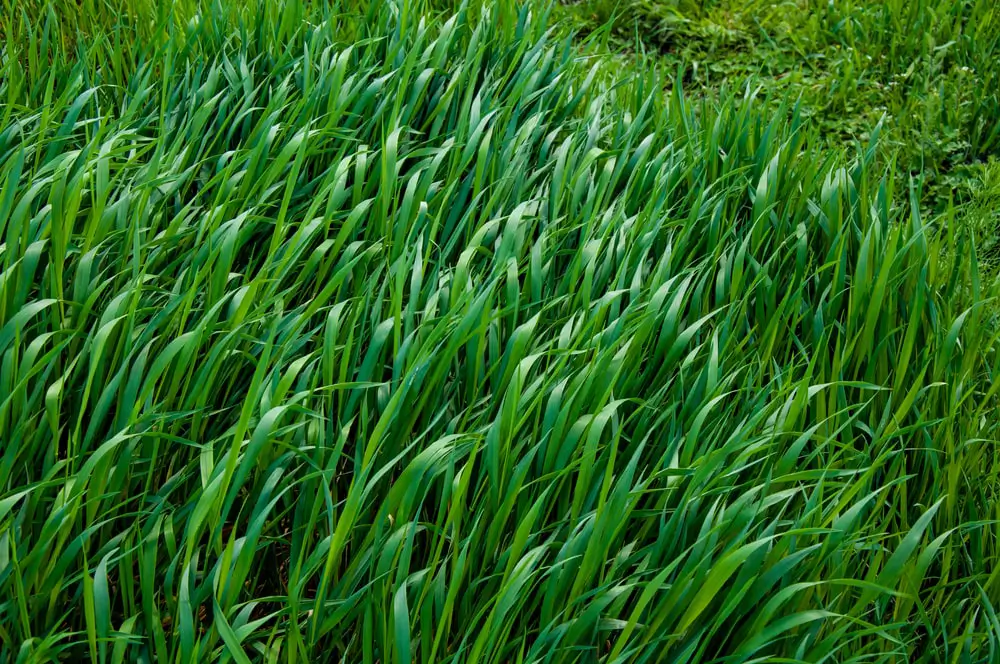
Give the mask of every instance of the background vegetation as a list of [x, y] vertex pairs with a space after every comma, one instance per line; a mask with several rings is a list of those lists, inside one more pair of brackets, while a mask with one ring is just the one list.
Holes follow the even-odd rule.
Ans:
[[1000, 655], [1000, 600], [996, 284], [983, 267], [996, 203], [996, 12], [987, 2], [786, 4], [627, 5], [619, 15], [602, 5], [261, 2], [152, 4], [38, 1], [3, 13], [0, 66], [0, 661], [195, 662], [995, 662]]
[[824, 151], [856, 152], [858, 143], [867, 143], [879, 122], [884, 127], [878, 147], [880, 164], [895, 164], [900, 182], [917, 179], [922, 206], [930, 213], [940, 213], [955, 204], [962, 208], [963, 225], [977, 228], [984, 255], [992, 265], [996, 258], [997, 201], [1000, 196], [1000, 70], [1000, 7], [988, 0], [863, 0], [859, 1], [797, 0], [778, 2], [755, 0], [576, 0], [559, 5], [567, 24], [585, 33], [600, 31], [604, 47], [619, 53], [643, 54], [672, 73], [679, 71], [689, 94], [714, 96], [727, 87], [757, 86], [764, 101], [798, 106], [814, 142]]

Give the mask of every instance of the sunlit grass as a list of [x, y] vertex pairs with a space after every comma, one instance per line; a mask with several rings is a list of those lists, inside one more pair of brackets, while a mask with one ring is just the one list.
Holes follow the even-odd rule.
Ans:
[[992, 283], [980, 277], [975, 233], [949, 218], [921, 215], [919, 182], [901, 181], [877, 157], [877, 137], [848, 163], [805, 144], [803, 121], [787, 107], [774, 114], [748, 93], [693, 104], [655, 71], [620, 68], [554, 37], [542, 8], [467, 10], [443, 17], [413, 3], [384, 3], [367, 8], [262, 2], [204, 6], [178, 23], [127, 10], [80, 27], [57, 3], [33, 21], [7, 15], [0, 91], [0, 661], [194, 662], [993, 662], [1000, 656], [996, 418], [998, 364]]

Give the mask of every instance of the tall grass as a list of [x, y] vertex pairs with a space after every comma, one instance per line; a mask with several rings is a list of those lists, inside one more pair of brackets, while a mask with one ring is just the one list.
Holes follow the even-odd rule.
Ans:
[[8, 15], [0, 81], [0, 442], [0, 661], [192, 662], [993, 662], [1000, 656], [996, 418], [998, 357], [993, 286], [979, 279], [975, 244], [958, 224], [921, 216], [918, 187], [874, 166], [875, 142], [848, 164], [804, 147], [801, 119], [785, 111], [770, 119], [750, 93], [694, 105], [653, 70], [620, 71], [551, 36], [544, 7], [468, 9], [443, 18], [401, 0], [363, 9], [300, 2], [215, 5], [150, 25], [128, 12], [71, 31], [57, 3], [34, 19]]

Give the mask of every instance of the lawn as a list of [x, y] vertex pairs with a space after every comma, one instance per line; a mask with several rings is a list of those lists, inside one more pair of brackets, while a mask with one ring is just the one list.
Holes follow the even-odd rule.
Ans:
[[1000, 66], [1000, 9], [987, 0], [853, 0], [788, 0], [778, 3], [755, 0], [689, 0], [674, 2], [577, 0], [560, 7], [571, 25], [585, 33], [607, 27], [612, 46], [648, 54], [673, 71], [680, 68], [685, 86], [691, 91], [714, 93], [721, 85], [759, 87], [762, 98], [796, 102], [824, 149], [846, 148], [849, 155], [854, 142], [866, 142], [880, 120], [892, 131], [879, 143], [887, 158], [896, 158], [903, 181], [909, 174], [920, 178], [932, 203], [939, 209], [952, 196], [961, 200], [977, 193], [981, 164], [1000, 154]]
[[0, 662], [714, 663], [1000, 662], [1000, 366], [995, 243], [1000, 202], [1000, 10], [985, 0], [578, 4], [426, 1], [126, 0], [4, 0], [0, 33]]

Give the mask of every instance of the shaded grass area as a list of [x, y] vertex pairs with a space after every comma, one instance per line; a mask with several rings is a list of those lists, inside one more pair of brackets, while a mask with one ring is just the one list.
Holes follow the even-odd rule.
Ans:
[[[588, 52], [556, 35], [545, 6], [460, 8], [453, 17], [416, 3], [340, 4], [249, 2], [176, 7], [94, 5], [87, 24], [79, 4], [46, 4], [36, 16], [6, 14], [0, 89], [0, 661], [719, 662], [797, 661], [992, 662], [998, 658], [997, 328], [970, 227], [940, 222], [959, 209], [924, 215], [918, 183], [902, 180], [873, 134], [849, 157], [816, 141], [803, 106], [769, 108], [740, 90], [688, 98], [659, 71]], [[981, 225], [991, 204], [977, 198]]]
[[1000, 157], [1000, 9], [990, 0], [862, 0], [857, 2], [810, 0], [776, 2], [752, 0], [688, 0], [673, 2], [583, 0], [562, 5], [570, 24], [587, 32], [611, 24], [610, 41], [620, 47], [645, 50], [672, 71], [681, 68], [690, 93], [713, 93], [723, 86], [761, 85], [763, 97], [796, 101], [814, 126], [821, 145], [839, 150], [867, 141], [874, 127], [884, 118], [887, 126], [881, 147], [885, 160], [895, 159], [903, 179], [912, 174], [920, 180], [924, 201], [930, 210], [942, 210], [950, 199], [963, 203], [996, 195], [995, 183], [983, 189], [984, 164]]

